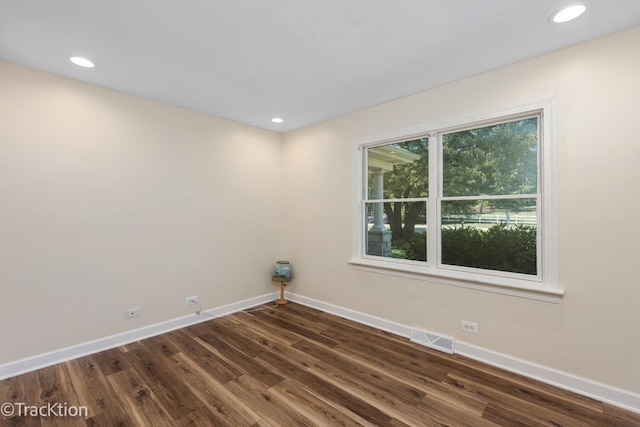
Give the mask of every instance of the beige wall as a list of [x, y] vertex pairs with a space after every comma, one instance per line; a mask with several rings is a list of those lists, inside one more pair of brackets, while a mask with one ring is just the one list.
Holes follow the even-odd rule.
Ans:
[[[195, 309], [183, 306], [185, 296], [198, 295], [204, 309], [215, 307], [276, 291], [268, 279], [281, 251], [281, 135], [6, 63], [0, 64], [0, 364], [190, 314]], [[124, 310], [140, 306], [142, 315], [137, 319], [124, 320]]]
[[[640, 343], [638, 332], [640, 305], [640, 288], [637, 257], [640, 252], [640, 227], [636, 218], [640, 211], [640, 167], [640, 55], [636, 55], [640, 41], [640, 27], [603, 38], [286, 134], [284, 138], [285, 228], [284, 256], [291, 259], [297, 276], [291, 290], [302, 295], [401, 323], [454, 336], [469, 343], [634, 392], [640, 392]], [[515, 105], [557, 95], [559, 126], [560, 210], [560, 284], [567, 292], [560, 305], [355, 270], [347, 264], [352, 252], [352, 139], [391, 131], [408, 126], [453, 119]], [[479, 322], [480, 334], [472, 335], [459, 331], [461, 319]]]

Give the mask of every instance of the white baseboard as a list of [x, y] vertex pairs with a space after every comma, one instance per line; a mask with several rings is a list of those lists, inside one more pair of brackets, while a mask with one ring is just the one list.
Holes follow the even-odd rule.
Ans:
[[285, 294], [289, 300], [294, 302], [330, 313], [363, 324], [404, 337], [410, 338], [412, 328], [398, 323], [363, 313], [348, 309], [328, 303], [317, 300], [292, 293], [286, 292]]
[[640, 414], [640, 395], [635, 393], [548, 367], [466, 343], [456, 340], [455, 353], [528, 377], [572, 392], [620, 407]]
[[220, 317], [268, 302], [273, 301], [278, 298], [278, 293], [271, 293], [203, 311], [206, 315], [192, 314], [102, 338], [38, 355], [10, 362], [0, 365], [0, 380], [8, 378], [77, 358], [123, 345], [195, 324], [210, 320], [214, 317]]
[[[534, 363], [456, 340], [454, 347], [454, 353], [464, 356], [567, 390], [638, 413], [640, 413], [640, 398], [639, 394]], [[292, 293], [286, 292], [287, 298], [294, 302], [314, 308], [370, 326], [408, 338], [410, 335], [411, 327], [386, 320], [381, 318]]]

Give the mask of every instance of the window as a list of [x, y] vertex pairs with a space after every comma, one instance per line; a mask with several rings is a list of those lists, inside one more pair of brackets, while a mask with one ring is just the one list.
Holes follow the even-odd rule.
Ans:
[[550, 100], [497, 114], [486, 115], [475, 119], [410, 129], [388, 137], [372, 137], [357, 141], [356, 187], [358, 191], [356, 223], [357, 231], [354, 235], [354, 264], [422, 275], [446, 278], [448, 283], [478, 286], [488, 285], [492, 289], [514, 288], [553, 294], [563, 293], [557, 288], [556, 173], [552, 126], [554, 100]]

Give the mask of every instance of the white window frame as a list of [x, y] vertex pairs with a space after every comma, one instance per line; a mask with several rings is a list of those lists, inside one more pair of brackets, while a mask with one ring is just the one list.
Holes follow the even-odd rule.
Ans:
[[[353, 209], [353, 253], [350, 262], [356, 269], [404, 277], [556, 303], [560, 301], [564, 291], [559, 287], [558, 276], [558, 165], [557, 102], [555, 96], [540, 100], [484, 113], [465, 116], [455, 120], [424, 124], [387, 133], [359, 138], [353, 141], [353, 182], [354, 186]], [[441, 221], [439, 212], [442, 199], [442, 174], [440, 158], [443, 133], [489, 125], [502, 121], [516, 120], [521, 116], [532, 116], [540, 112], [539, 129], [540, 140], [538, 154], [538, 200], [538, 275], [528, 275], [445, 265], [440, 265], [437, 243], [440, 238]], [[431, 230], [437, 230], [438, 238], [428, 239], [428, 262], [420, 262], [366, 255], [365, 239], [366, 217], [363, 213], [365, 203], [377, 202], [366, 197], [367, 168], [365, 154], [367, 148], [409, 140], [429, 136], [429, 193], [427, 209], [427, 227]]]

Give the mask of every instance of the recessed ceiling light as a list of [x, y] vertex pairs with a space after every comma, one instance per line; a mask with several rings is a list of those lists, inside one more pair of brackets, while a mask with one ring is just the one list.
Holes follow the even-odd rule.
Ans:
[[91, 61], [85, 58], [81, 57], [72, 57], [71, 56], [70, 61], [77, 65], [82, 67], [91, 68], [95, 66], [95, 64]]
[[270, 120], [274, 123], [282, 123], [285, 121], [281, 118], [279, 117], [275, 117]]
[[552, 21], [555, 23], [562, 23], [570, 21], [578, 17], [584, 13], [586, 9], [586, 5], [578, 3], [567, 6], [561, 9], [552, 15]]

